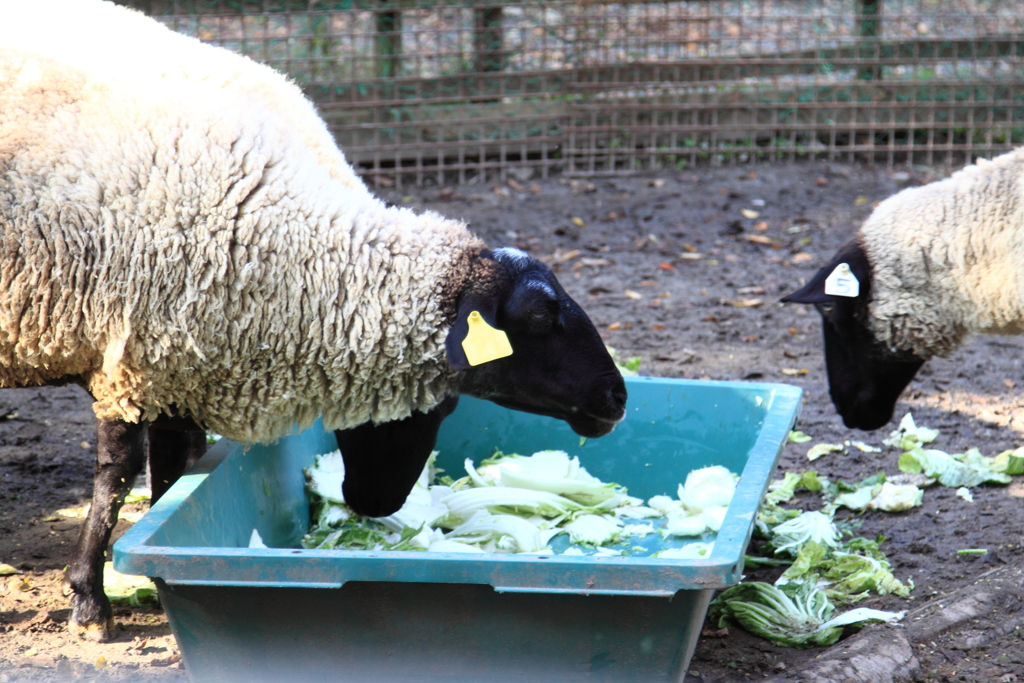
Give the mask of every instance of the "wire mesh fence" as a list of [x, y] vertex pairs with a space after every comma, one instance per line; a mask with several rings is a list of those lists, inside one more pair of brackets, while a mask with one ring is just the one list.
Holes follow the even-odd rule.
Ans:
[[156, 17], [174, 29], [250, 56], [289, 74], [314, 99], [349, 159], [364, 173], [382, 183], [446, 183], [510, 175], [521, 180], [556, 172], [578, 175], [618, 174], [657, 169], [685, 169], [701, 165], [816, 158], [845, 159], [890, 164], [956, 165], [976, 156], [992, 156], [1024, 141], [1024, 4], [1018, 0], [713, 0], [608, 2], [604, 0], [347, 0], [343, 2], [276, 0], [132, 0], [126, 3]]

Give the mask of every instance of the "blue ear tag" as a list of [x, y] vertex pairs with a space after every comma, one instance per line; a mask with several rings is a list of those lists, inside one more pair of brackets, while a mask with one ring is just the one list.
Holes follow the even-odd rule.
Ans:
[[465, 338], [462, 342], [462, 347], [471, 366], [475, 366], [501, 358], [512, 355], [513, 351], [511, 345], [505, 332], [490, 326], [483, 318], [479, 312], [474, 310], [469, 315], [467, 319], [469, 329]]

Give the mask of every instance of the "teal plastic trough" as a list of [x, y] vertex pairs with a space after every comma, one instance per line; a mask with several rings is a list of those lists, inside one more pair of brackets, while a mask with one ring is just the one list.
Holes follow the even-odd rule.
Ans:
[[[302, 550], [298, 545], [310, 522], [302, 470], [319, 454], [337, 449], [334, 437], [318, 426], [269, 446], [242, 447], [222, 440], [113, 546], [117, 571], [153, 577], [191, 679], [202, 682], [387, 681], [413, 682], [682, 681], [714, 590], [738, 583], [758, 507], [800, 407], [801, 390], [789, 385], [630, 378], [627, 418], [610, 435], [583, 443], [564, 423], [465, 397], [442, 427], [437, 444], [439, 465], [457, 477], [467, 456], [478, 462], [496, 449], [527, 454], [544, 449], [565, 449], [597, 477], [625, 485], [634, 496], [672, 495], [691, 469], [720, 464], [743, 475], [710, 557], [697, 560], [656, 559], [645, 554], [617, 557]], [[254, 527], [271, 549], [247, 548]]]

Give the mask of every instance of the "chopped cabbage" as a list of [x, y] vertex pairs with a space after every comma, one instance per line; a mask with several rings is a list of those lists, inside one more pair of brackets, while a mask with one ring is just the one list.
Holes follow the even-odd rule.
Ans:
[[774, 481], [769, 484], [769, 491], [765, 497], [766, 502], [775, 505], [782, 502], [787, 502], [794, 497], [798, 488], [803, 488], [809, 491], [820, 491], [828, 484], [828, 479], [824, 477], [819, 477], [814, 470], [802, 473], [785, 472], [783, 479]]
[[654, 557], [662, 559], [702, 559], [710, 556], [713, 550], [714, 541], [706, 543], [698, 542], [689, 544], [679, 548], [668, 548], [655, 553]]
[[951, 455], [940, 450], [915, 447], [900, 455], [898, 466], [900, 470], [907, 473], [922, 473], [929, 477], [934, 477], [940, 484], [950, 487], [973, 487], [988, 482], [1005, 484], [1012, 481], [1012, 477], [1004, 472], [993, 469], [995, 459], [982, 456], [976, 449], [971, 449], [965, 454]]
[[529, 521], [518, 516], [506, 514], [491, 514], [482, 510], [475, 513], [469, 521], [460, 525], [445, 535], [445, 539], [477, 544], [486, 544], [491, 552], [537, 552], [547, 544], [542, 539], [540, 529]]
[[904, 511], [921, 505], [923, 501], [923, 491], [913, 484], [899, 485], [887, 481], [882, 484], [880, 489], [867, 505], [868, 509], [880, 510], [890, 512]]
[[841, 451], [845, 448], [842, 444], [832, 444], [822, 443], [815, 445], [808, 450], [807, 455], [808, 460], [813, 461], [829, 453]]
[[835, 643], [843, 633], [843, 627], [870, 621], [895, 621], [903, 618], [905, 612], [892, 613], [862, 608], [831, 618], [835, 610], [825, 593], [812, 584], [795, 584], [779, 587], [761, 582], [751, 582], [737, 585], [726, 590], [713, 601], [709, 615], [722, 627], [737, 623], [750, 632], [781, 646], [800, 648], [827, 646]]
[[795, 430], [789, 432], [788, 440], [793, 443], [799, 444], [808, 442], [812, 440], [812, 437], [801, 431]]
[[605, 515], [583, 514], [564, 526], [572, 542], [578, 544], [586, 546], [599, 546], [617, 541], [621, 532], [621, 528], [615, 518]]
[[[447, 476], [438, 479], [433, 452], [401, 510], [385, 518], [364, 518], [354, 514], [343, 501], [344, 462], [339, 451], [316, 457], [315, 465], [304, 471], [312, 498], [312, 525], [302, 542], [303, 547], [319, 549], [388, 550], [425, 550], [437, 552], [479, 552], [552, 554], [551, 541], [560, 534], [567, 534], [570, 543], [587, 548], [596, 556], [615, 556], [632, 552], [651, 552], [644, 546], [626, 547], [628, 539], [652, 534], [702, 536], [720, 529], [739, 477], [720, 466], [708, 467], [692, 472], [677, 489], [680, 500], [665, 495], [652, 497], [647, 505], [617, 484], [605, 483], [589, 474], [578, 460], [563, 451], [547, 450], [528, 456], [498, 453], [475, 467], [471, 459], [465, 461], [466, 476], [456, 481]], [[584, 552], [580, 548], [570, 545], [566, 554]], [[624, 520], [651, 520], [646, 523], [626, 524]]]
[[813, 541], [823, 546], [834, 548], [838, 546], [839, 532], [830, 517], [822, 512], [814, 511], [808, 511], [800, 514], [796, 517], [775, 527], [772, 531], [771, 543], [775, 548], [775, 554], [785, 551], [795, 556], [799, 551], [799, 547], [809, 541]]
[[879, 510], [891, 512], [904, 511], [922, 504], [923, 500], [923, 491], [913, 484], [895, 484], [889, 481], [885, 481], [879, 484], [861, 486], [854, 491], [840, 494], [833, 501], [834, 506], [844, 506], [854, 510]]
[[693, 515], [682, 513], [671, 514], [671, 511], [668, 515], [668, 520], [665, 529], [668, 535], [684, 537], [693, 537], [702, 535], [707, 530], [707, 523], [702, 514]]
[[316, 456], [314, 467], [304, 470], [307, 480], [307, 489], [323, 499], [335, 503], [344, 503], [342, 489], [345, 473], [344, 461], [339, 449], [331, 453]]
[[933, 442], [939, 435], [938, 430], [916, 426], [912, 413], [908, 412], [901, 421], [897, 429], [891, 432], [889, 436], [884, 440], [883, 444], [899, 448], [903, 450], [909, 450]]
[[136, 607], [158, 603], [157, 587], [148, 577], [123, 574], [114, 570], [112, 562], [105, 562], [103, 566], [103, 588], [104, 592], [112, 604], [127, 604]]
[[551, 492], [561, 495], [583, 505], [592, 506], [602, 503], [619, 495], [623, 487], [610, 483], [605, 483], [589, 474], [580, 464], [577, 456], [570, 459], [566, 451], [554, 450], [538, 451], [529, 457], [512, 454], [489, 459], [485, 467], [502, 486]]

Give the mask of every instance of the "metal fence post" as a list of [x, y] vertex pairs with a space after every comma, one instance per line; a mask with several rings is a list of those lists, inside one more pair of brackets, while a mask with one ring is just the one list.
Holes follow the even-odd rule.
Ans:
[[[880, 55], [877, 39], [881, 34], [881, 8], [882, 0], [857, 0], [857, 34], [861, 40], [859, 44], [859, 58], [864, 59], [878, 59]], [[857, 78], [861, 80], [879, 80], [881, 76], [881, 67], [877, 65], [861, 66], [857, 72]]]
[[376, 52], [377, 62], [376, 75], [380, 78], [389, 78], [398, 76], [401, 66], [401, 55], [402, 51], [401, 38], [401, 13], [395, 0], [381, 0], [381, 5], [385, 10], [378, 10], [376, 14]]
[[506, 56], [503, 50], [503, 8], [499, 5], [495, 6], [479, 7], [474, 9], [474, 38], [475, 66], [476, 72], [490, 72], [503, 70], [506, 65]]

